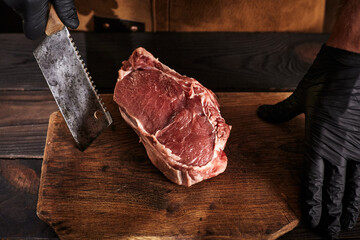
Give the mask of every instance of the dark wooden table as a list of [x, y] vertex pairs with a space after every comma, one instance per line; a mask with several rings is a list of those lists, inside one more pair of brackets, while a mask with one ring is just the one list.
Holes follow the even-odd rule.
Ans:
[[[117, 73], [122, 61], [128, 57], [134, 48], [142, 45], [162, 61], [179, 72], [196, 78], [207, 87], [215, 91], [292, 91], [310, 66], [317, 52], [328, 36], [323, 34], [267, 33], [131, 33], [127, 34], [73, 33], [74, 39], [100, 91], [104, 93], [111, 93], [117, 78]], [[0, 238], [57, 239], [56, 235], [50, 227], [37, 218], [36, 212], [37, 196], [45, 141], [49, 116], [53, 112], [58, 110], [31, 52], [41, 42], [28, 40], [21, 34], [0, 34]], [[280, 239], [322, 239], [319, 235], [301, 222], [298, 227]], [[360, 239], [360, 223], [352, 231], [342, 232], [339, 239]]]

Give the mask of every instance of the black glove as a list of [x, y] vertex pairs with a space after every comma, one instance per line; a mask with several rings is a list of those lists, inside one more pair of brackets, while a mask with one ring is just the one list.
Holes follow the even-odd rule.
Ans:
[[[4, 2], [15, 10], [23, 19], [23, 26], [24, 32], [27, 37], [31, 39], [36, 39], [43, 35], [46, 27], [48, 17], [49, 7], [49, 0], [4, 0]], [[63, 23], [68, 27], [74, 29], [78, 27], [79, 23], [78, 17], [76, 11], [74, 4], [74, 0], [52, 0], [51, 2], [53, 5], [56, 12]]]
[[263, 119], [270, 122], [279, 123], [289, 120], [301, 113], [305, 113], [305, 173], [303, 197], [303, 215], [313, 228], [318, 226], [328, 239], [335, 239], [342, 228], [351, 229], [356, 223], [359, 214], [360, 194], [360, 54], [326, 46], [323, 46], [313, 64], [292, 95], [283, 101], [273, 105], [263, 105], [259, 107], [257, 113]]

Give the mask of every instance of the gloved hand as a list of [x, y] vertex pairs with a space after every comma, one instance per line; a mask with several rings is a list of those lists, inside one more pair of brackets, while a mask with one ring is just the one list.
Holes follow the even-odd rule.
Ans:
[[[46, 27], [48, 17], [49, 9], [49, 0], [4, 0], [4, 2], [15, 10], [23, 19], [23, 27], [25, 35], [30, 39], [34, 39], [38, 38], [43, 35]], [[79, 23], [78, 17], [76, 11], [74, 4], [74, 0], [51, 0], [55, 10], [61, 21], [68, 27], [74, 29], [78, 27]]]
[[356, 223], [359, 214], [360, 196], [360, 54], [354, 53], [324, 45], [320, 51], [311, 67], [292, 95], [283, 101], [273, 105], [263, 105], [258, 108], [258, 116], [267, 121], [277, 123], [289, 120], [301, 113], [305, 113], [305, 177], [303, 183], [303, 217], [314, 227], [318, 226], [328, 239], [335, 239], [342, 228], [351, 229]]

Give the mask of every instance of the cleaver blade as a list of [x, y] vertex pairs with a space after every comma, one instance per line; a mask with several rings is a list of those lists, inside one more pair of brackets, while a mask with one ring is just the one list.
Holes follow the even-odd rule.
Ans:
[[79, 149], [83, 152], [101, 132], [112, 123], [112, 119], [109, 113], [104, 106], [99, 96], [88, 71], [84, 64], [67, 28], [63, 26], [61, 30], [48, 35], [40, 45], [35, 50], [33, 54], [43, 74], [62, 115]]

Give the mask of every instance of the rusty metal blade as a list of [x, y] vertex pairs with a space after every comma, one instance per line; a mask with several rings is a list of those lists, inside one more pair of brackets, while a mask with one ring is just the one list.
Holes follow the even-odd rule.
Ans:
[[112, 123], [112, 119], [109, 113], [103, 105], [89, 74], [78, 52], [66, 26], [64, 29], [52, 35], [46, 37], [44, 41], [40, 44], [34, 52], [34, 55], [51, 91], [72, 135], [80, 150], [85, 150], [96, 137], [108, 126]]

